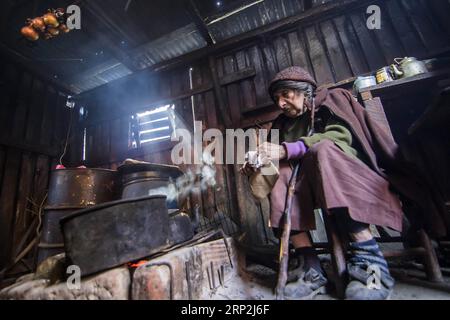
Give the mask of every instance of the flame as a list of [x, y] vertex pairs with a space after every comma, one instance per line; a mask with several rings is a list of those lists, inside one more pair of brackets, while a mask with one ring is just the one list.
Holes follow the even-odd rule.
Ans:
[[149, 261], [145, 260], [141, 260], [135, 263], [129, 262], [127, 265], [132, 268], [137, 268], [147, 263]]

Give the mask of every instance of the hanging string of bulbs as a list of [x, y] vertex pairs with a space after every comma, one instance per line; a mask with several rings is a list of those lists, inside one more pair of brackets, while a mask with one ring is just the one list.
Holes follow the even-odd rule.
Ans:
[[47, 13], [40, 17], [36, 17], [32, 19], [28, 18], [26, 22], [26, 26], [22, 27], [21, 32], [22, 36], [31, 41], [36, 41], [42, 36], [46, 40], [53, 38], [63, 33], [67, 33], [71, 30], [66, 25], [67, 18], [67, 14], [63, 8], [56, 9], [48, 9]]

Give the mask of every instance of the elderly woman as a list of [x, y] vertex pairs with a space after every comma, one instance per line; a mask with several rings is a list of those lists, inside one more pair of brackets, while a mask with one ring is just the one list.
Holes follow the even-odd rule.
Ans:
[[[388, 170], [396, 168], [397, 146], [390, 136], [369, 117], [363, 108], [348, 91], [340, 89], [316, 91], [316, 83], [310, 74], [300, 67], [290, 67], [276, 75], [269, 87], [269, 94], [283, 113], [273, 122], [272, 129], [279, 129], [281, 145], [263, 143], [257, 150], [271, 159], [280, 160], [280, 175], [270, 194], [271, 211], [270, 224], [276, 234], [281, 235], [282, 219], [289, 179], [292, 173], [293, 161], [301, 162], [291, 214], [292, 231], [290, 239], [296, 253], [303, 262], [303, 274], [298, 281], [287, 285], [285, 295], [292, 298], [309, 298], [324, 291], [327, 280], [310, 240], [308, 231], [315, 229], [314, 209], [322, 208], [325, 214], [333, 214], [352, 240], [350, 244], [351, 256], [348, 262], [350, 281], [346, 290], [346, 299], [387, 299], [395, 283], [389, 272], [387, 263], [369, 229], [370, 224], [391, 228], [398, 231], [402, 229], [402, 206], [398, 196], [391, 191], [392, 186], [409, 196], [418, 194], [412, 185], [407, 185], [404, 179], [390, 179]], [[242, 171], [248, 175], [252, 174], [252, 168], [245, 165]]]

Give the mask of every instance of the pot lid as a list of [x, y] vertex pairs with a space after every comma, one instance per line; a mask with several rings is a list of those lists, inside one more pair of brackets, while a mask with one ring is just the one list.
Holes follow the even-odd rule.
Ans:
[[140, 172], [155, 172], [172, 178], [176, 178], [184, 174], [179, 167], [173, 165], [159, 164], [143, 162], [136, 162], [134, 163], [125, 163], [119, 166], [117, 170], [123, 175]]

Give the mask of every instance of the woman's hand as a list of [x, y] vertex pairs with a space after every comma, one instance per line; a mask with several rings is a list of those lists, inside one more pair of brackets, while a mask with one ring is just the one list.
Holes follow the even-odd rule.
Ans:
[[251, 176], [255, 171], [256, 173], [256, 169], [252, 166], [250, 164], [247, 160], [240, 169], [240, 173], [246, 176]]
[[267, 142], [264, 142], [259, 146], [257, 150], [260, 155], [264, 158], [266, 158], [266, 157], [270, 160], [282, 160], [286, 158], [287, 156], [287, 152], [284, 146], [283, 145], [279, 145]]

